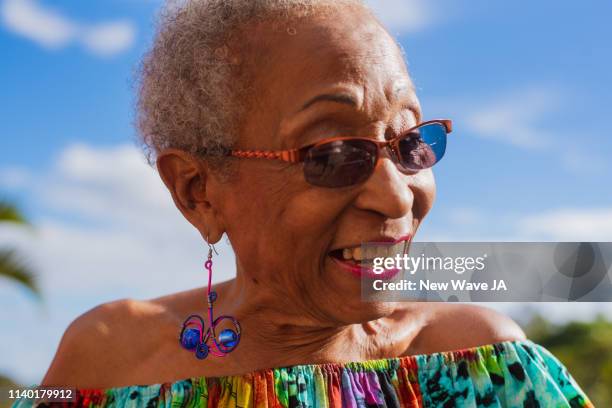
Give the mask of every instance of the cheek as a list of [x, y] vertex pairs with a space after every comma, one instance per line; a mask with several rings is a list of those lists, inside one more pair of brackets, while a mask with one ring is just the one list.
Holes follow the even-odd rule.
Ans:
[[289, 196], [286, 204], [283, 221], [292, 229], [300, 229], [314, 233], [319, 232], [332, 224], [334, 219], [338, 216], [338, 212], [346, 205], [341, 195], [327, 189], [310, 186], [302, 182], [302, 188], [294, 190], [291, 196]]
[[[252, 229], [284, 231], [284, 234], [299, 236], [305, 233], [319, 233], [332, 223], [342, 209], [347, 204], [344, 195], [332, 190], [315, 187], [305, 182], [302, 172], [302, 167], [298, 165], [288, 165], [284, 167], [267, 167], [268, 163], [242, 162], [236, 180], [231, 184], [229, 194], [234, 197], [226, 212], [231, 219], [242, 219], [244, 225], [249, 225]], [[287, 238], [278, 234], [280, 239]]]
[[269, 181], [259, 179], [255, 177], [242, 177], [237, 181], [235, 181], [226, 193], [222, 211], [227, 233], [238, 255], [255, 256], [259, 251], [259, 247], [265, 245], [270, 249], [274, 249], [275, 244], [275, 231], [280, 233], [284, 227], [282, 220], [284, 209], [287, 203], [289, 193], [287, 188], [271, 188]]
[[324, 189], [313, 187], [304, 182], [300, 172], [290, 168], [285, 172], [267, 172], [265, 177], [245, 164], [236, 179], [230, 182], [222, 200], [222, 209], [226, 230], [239, 260], [248, 271], [256, 271], [291, 268], [292, 264], [299, 262], [310, 262], [314, 268], [331, 240], [338, 215], [346, 205], [343, 195]]

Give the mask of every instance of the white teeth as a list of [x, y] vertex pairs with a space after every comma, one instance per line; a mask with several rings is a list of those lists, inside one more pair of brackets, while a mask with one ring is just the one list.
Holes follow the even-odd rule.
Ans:
[[363, 247], [362, 248], [363, 257], [366, 259], [372, 259], [376, 257], [377, 255], [377, 251], [376, 247], [375, 247], [367, 245]]
[[399, 254], [402, 255], [404, 250], [405, 242], [400, 242], [392, 245], [390, 244], [367, 245], [363, 247], [343, 248], [341, 257], [345, 260], [354, 260], [356, 261], [371, 260], [375, 258], [385, 258], [390, 257], [392, 258]]
[[352, 259], [352, 253], [351, 249], [347, 248], [344, 248], [342, 252], [343, 258], [346, 260]]
[[361, 247], [356, 247], [358, 248], [354, 248], [352, 252], [353, 252], [353, 258], [358, 261], [360, 261], [363, 259], [362, 254], [362, 252]]

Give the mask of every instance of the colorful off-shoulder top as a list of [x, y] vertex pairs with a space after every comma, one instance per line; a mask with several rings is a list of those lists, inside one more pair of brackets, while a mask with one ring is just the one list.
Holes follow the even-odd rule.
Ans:
[[[563, 365], [545, 348], [527, 340], [486, 345], [464, 350], [342, 364], [314, 364], [268, 369], [242, 375], [208, 378], [203, 377], [186, 379], [171, 383], [130, 386], [106, 389], [78, 389], [76, 402], [65, 406], [102, 407], [251, 407], [262, 408], [301, 407], [305, 408], [334, 407], [466, 407], [575, 408], [594, 407]], [[33, 406], [32, 400], [19, 400], [13, 405], [20, 408]]]

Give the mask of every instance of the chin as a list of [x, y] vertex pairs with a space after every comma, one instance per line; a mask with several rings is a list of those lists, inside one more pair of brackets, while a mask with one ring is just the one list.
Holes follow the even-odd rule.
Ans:
[[362, 300], [361, 293], [361, 283], [360, 278], [338, 267], [335, 263], [328, 260], [321, 276], [327, 276], [326, 284], [317, 288], [315, 297], [319, 299], [318, 303], [321, 310], [333, 321], [348, 324], [355, 324], [375, 320], [389, 315], [397, 309], [397, 303], [393, 302], [367, 302]]

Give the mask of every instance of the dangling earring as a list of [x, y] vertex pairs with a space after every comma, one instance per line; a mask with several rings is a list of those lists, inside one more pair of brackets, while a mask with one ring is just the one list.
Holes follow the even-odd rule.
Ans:
[[[211, 291], [212, 279], [212, 259], [213, 251], [217, 256], [218, 254], [214, 246], [208, 243], [209, 249], [207, 261], [205, 263], [205, 267], [208, 271], [208, 286], [207, 291], [208, 313], [209, 326], [206, 330], [204, 320], [200, 315], [194, 314], [189, 316], [184, 322], [180, 333], [179, 340], [180, 344], [186, 349], [194, 352], [197, 359], [204, 359], [210, 354], [220, 357], [223, 357], [234, 350], [239, 344], [241, 333], [241, 328], [239, 323], [234, 317], [223, 315], [213, 319], [213, 304], [217, 298], [217, 292]], [[234, 326], [235, 330], [227, 329], [222, 330], [217, 339], [215, 328], [222, 320], [230, 320]], [[207, 345], [210, 339], [213, 347]]]

